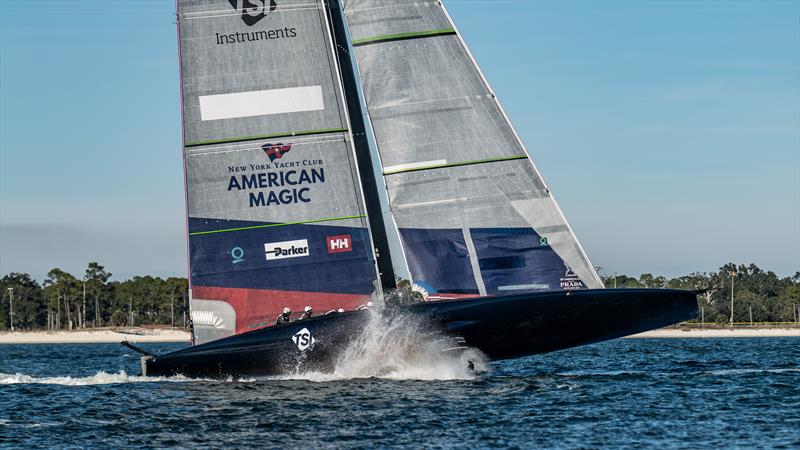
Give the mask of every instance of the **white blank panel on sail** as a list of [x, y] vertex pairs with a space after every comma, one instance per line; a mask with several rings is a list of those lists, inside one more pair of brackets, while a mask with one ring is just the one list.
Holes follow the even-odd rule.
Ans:
[[291, 113], [309, 111], [319, 111], [324, 109], [324, 103], [321, 86], [302, 87], [278, 89], [200, 96], [199, 101], [202, 121]]

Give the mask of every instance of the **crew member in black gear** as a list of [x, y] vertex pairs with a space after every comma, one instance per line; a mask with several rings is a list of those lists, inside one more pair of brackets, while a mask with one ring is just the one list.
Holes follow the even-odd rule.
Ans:
[[195, 337], [194, 326], [193, 322], [191, 318], [190, 317], [187, 321], [187, 327], [189, 330], [191, 338], [191, 346], [195, 345]]
[[282, 324], [291, 322], [290, 321], [291, 308], [285, 307], [282, 313], [277, 317], [276, 321], [276, 325]]
[[312, 307], [308, 306], [307, 305], [304, 309], [304, 313], [302, 314], [300, 318], [301, 320], [311, 318], [313, 314], [313, 310]]

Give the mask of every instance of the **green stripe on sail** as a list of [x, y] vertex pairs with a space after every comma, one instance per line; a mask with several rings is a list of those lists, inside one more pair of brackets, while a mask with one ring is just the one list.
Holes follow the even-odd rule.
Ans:
[[394, 170], [394, 171], [383, 172], [383, 175], [390, 175], [402, 173], [435, 169], [453, 167], [472, 165], [505, 161], [527, 159], [527, 156], [521, 155], [519, 156], [515, 156], [475, 160], [460, 162], [427, 166]]
[[448, 35], [456, 34], [455, 29], [451, 28], [443, 29], [417, 32], [413, 32], [385, 35], [372, 37], [353, 40], [353, 45], [356, 46], [382, 42], [410, 39], [417, 38]]
[[318, 134], [322, 134], [342, 132], [347, 132], [347, 128], [330, 128], [326, 129], [308, 130], [303, 131], [289, 132], [252, 136], [248, 136], [235, 138], [212, 140], [190, 142], [185, 144], [185, 147], [193, 147], [213, 144], [232, 143], [264, 139], [285, 138]]
[[233, 232], [257, 229], [277, 227], [306, 224], [353, 219], [365, 218], [367, 215], [355, 215], [353, 216], [347, 216], [331, 218], [316, 219], [304, 221], [281, 223], [234, 228], [199, 232], [189, 233], [190, 236], [203, 235], [219, 233]]

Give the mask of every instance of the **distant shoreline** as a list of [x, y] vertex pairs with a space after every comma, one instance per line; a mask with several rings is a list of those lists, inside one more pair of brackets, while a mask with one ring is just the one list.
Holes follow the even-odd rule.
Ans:
[[190, 343], [190, 336], [188, 332], [174, 329], [145, 329], [134, 328], [122, 330], [107, 330], [54, 331], [14, 332], [0, 332], [0, 345], [5, 344], [52, 344], [103, 343], [117, 343], [126, 340], [132, 343]]
[[643, 338], [729, 338], [752, 337], [800, 337], [800, 328], [726, 328], [722, 329], [716, 328], [709, 329], [693, 328], [664, 328], [645, 332], [625, 337], [630, 339]]
[[[43, 344], [116, 343], [126, 340], [132, 343], [189, 343], [190, 337], [188, 332], [176, 329], [148, 329], [133, 328], [121, 330], [100, 330], [15, 332], [0, 332], [0, 344]], [[658, 339], [681, 338], [730, 338], [753, 337], [800, 337], [800, 328], [795, 328], [701, 329], [679, 328], [665, 328], [645, 332], [625, 337], [631, 339], [653, 338]]]

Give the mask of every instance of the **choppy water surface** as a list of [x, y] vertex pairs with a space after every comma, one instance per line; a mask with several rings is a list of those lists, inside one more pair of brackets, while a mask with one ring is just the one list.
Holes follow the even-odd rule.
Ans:
[[[492, 363], [490, 372], [477, 376], [416, 367], [379, 378], [334, 378], [309, 374], [298, 379], [193, 380], [180, 377], [151, 379], [138, 377], [138, 356], [118, 345], [0, 345], [0, 447], [115, 447], [409, 447], [658, 447], [665, 448], [732, 447], [800, 447], [800, 339], [793, 338], [734, 339], [621, 340], [510, 361]], [[146, 347], [159, 352], [177, 349], [180, 345], [154, 344]]]

